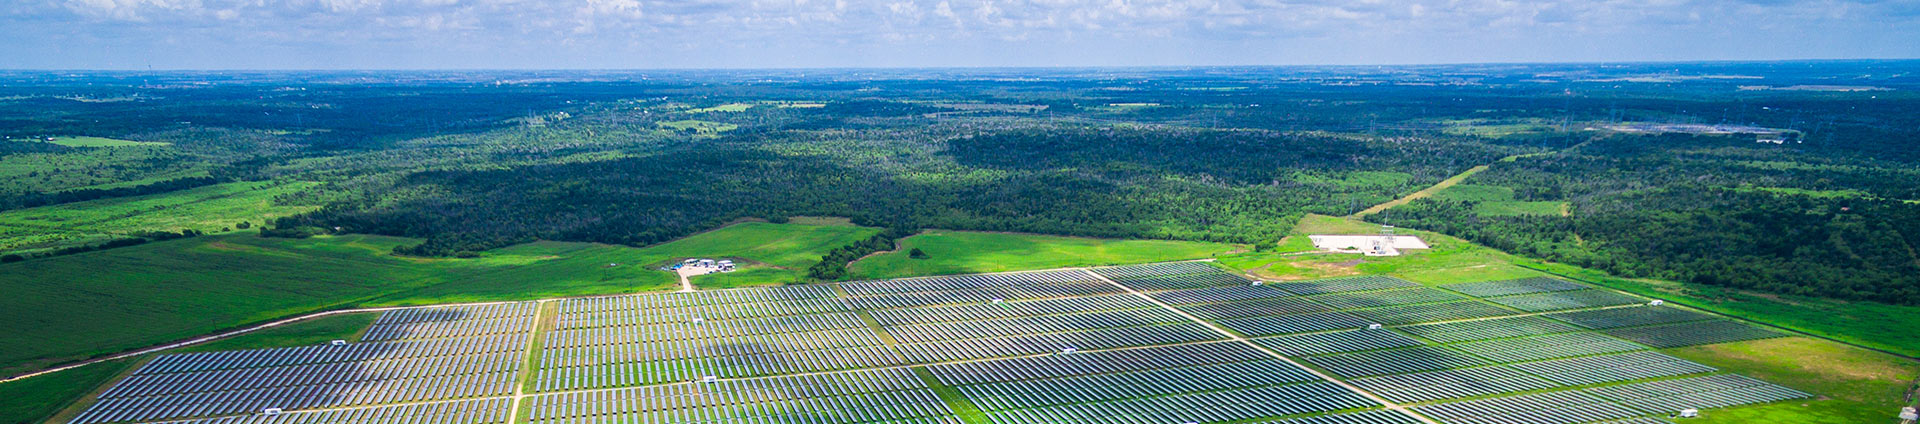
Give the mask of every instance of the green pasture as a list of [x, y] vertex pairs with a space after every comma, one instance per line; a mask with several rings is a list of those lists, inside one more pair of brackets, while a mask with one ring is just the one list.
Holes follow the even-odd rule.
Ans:
[[149, 231], [177, 232], [190, 229], [210, 233], [231, 229], [243, 222], [262, 225], [278, 217], [309, 211], [316, 207], [277, 204], [274, 198], [310, 188], [319, 184], [308, 182], [273, 183], [269, 182], [244, 182], [213, 185], [159, 194], [104, 199], [6, 211], [0, 211], [0, 254], [51, 249], [89, 244]]
[[[930, 230], [901, 240], [897, 250], [873, 255], [855, 262], [848, 269], [856, 279], [892, 278], [909, 276], [958, 274], [1153, 262], [1206, 258], [1243, 250], [1244, 246], [1231, 244], [1181, 241], [1104, 239], [1005, 233]], [[909, 252], [917, 247], [928, 255], [925, 259], [910, 258]]]
[[1758, 423], [1841, 424], [1893, 422], [1891, 418], [1904, 404], [1903, 397], [1911, 382], [1920, 375], [1920, 363], [1910, 360], [1821, 340], [1802, 337], [1789, 337], [1669, 349], [1666, 353], [1731, 372], [1757, 378], [1813, 394], [1816, 398], [1734, 408], [1703, 410], [1698, 423]]

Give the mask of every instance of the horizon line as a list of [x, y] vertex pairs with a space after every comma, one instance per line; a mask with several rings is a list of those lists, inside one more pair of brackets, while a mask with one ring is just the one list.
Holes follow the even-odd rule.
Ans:
[[1617, 61], [1499, 61], [1477, 62], [1420, 62], [1353, 64], [1291, 64], [1127, 65], [992, 65], [864, 66], [820, 67], [726, 67], [592, 68], [588, 67], [522, 68], [505, 67], [501, 68], [247, 68], [10, 68], [0, 67], [0, 72], [17, 73], [98, 72], [130, 73], [149, 72], [355, 72], [555, 72], [559, 71], [584, 72], [699, 71], [842, 71], [865, 70], [1039, 70], [1154, 69], [1160, 70], [1217, 68], [1324, 68], [1466, 66], [1620, 65], [1695, 64], [1833, 63], [1854, 62], [1917, 62], [1920, 57], [1887, 58], [1816, 58], [1768, 59], [1639, 60]]

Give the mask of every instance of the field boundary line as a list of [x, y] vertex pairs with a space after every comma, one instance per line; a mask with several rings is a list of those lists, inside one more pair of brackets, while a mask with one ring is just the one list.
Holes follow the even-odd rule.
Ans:
[[1139, 291], [1087, 269], [1082, 269], [1082, 271], [1163, 308], [1187, 318], [1237, 342], [1241, 343], [1259, 350], [1276, 359], [1284, 361], [1298, 368], [1306, 371], [1328, 382], [1336, 384], [1373, 401], [1389, 410], [1392, 410], [1416, 419], [1426, 424], [1440, 424], [1422, 415], [1413, 413], [1404, 406], [1394, 403], [1351, 384], [1340, 380], [1318, 370], [1306, 366], [1290, 358], [1222, 328], [1163, 302]]

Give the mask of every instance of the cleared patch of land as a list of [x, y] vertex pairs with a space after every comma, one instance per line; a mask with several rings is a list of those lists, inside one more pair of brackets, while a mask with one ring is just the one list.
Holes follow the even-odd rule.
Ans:
[[[848, 269], [855, 278], [862, 279], [991, 272], [1151, 262], [1206, 258], [1245, 249], [1240, 245], [1201, 242], [1103, 239], [1004, 233], [930, 230], [901, 240], [897, 250], [878, 254], [854, 262]], [[924, 259], [911, 258], [909, 253], [917, 247], [928, 256]]]
[[667, 121], [658, 123], [658, 126], [663, 129], [680, 132], [688, 132], [698, 134], [715, 134], [733, 130], [739, 127], [734, 124], [729, 124], [717, 122], [700, 120], [690, 120], [685, 120]]
[[1920, 363], [1826, 341], [1801, 336], [1669, 349], [1667, 353], [1714, 367], [1822, 395], [1820, 399], [1806, 400], [1723, 410], [1710, 410], [1702, 414], [1701, 423], [1824, 423], [1840, 424], [1886, 422], [1903, 405], [1903, 396], [1909, 385], [1920, 373]]
[[743, 112], [756, 105], [752, 103], [728, 103], [710, 107], [694, 109], [690, 109], [685, 112], [689, 113], [727, 112]]
[[164, 142], [148, 142], [86, 136], [63, 136], [61, 137], [52, 137], [51, 143], [72, 147], [113, 147], [136, 146], [162, 146], [172, 144]]
[[[1348, 218], [1319, 215], [1304, 216], [1275, 251], [1245, 253], [1220, 257], [1219, 263], [1241, 270], [1258, 277], [1277, 280], [1297, 280], [1373, 274], [1400, 274], [1433, 270], [1502, 265], [1513, 259], [1510, 255], [1437, 233], [1404, 229], [1397, 229], [1396, 234], [1420, 236], [1432, 248], [1420, 251], [1404, 251], [1405, 255], [1388, 257], [1370, 257], [1357, 254], [1323, 253], [1314, 249], [1307, 237], [1312, 234], [1372, 234], [1380, 232], [1380, 225]], [[1460, 276], [1468, 281], [1479, 281], [1478, 276]]]
[[274, 199], [317, 185], [309, 182], [294, 182], [281, 184], [247, 182], [220, 184], [160, 194], [105, 199], [6, 211], [0, 211], [0, 253], [33, 252], [87, 244], [152, 231], [176, 232], [190, 230], [212, 233], [234, 228], [245, 222], [254, 225], [263, 225], [273, 219], [312, 210], [317, 207], [279, 204]]

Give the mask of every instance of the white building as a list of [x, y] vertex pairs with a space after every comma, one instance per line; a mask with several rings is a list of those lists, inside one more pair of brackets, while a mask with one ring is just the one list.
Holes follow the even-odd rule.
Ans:
[[1315, 247], [1330, 252], [1343, 253], [1362, 253], [1368, 256], [1395, 256], [1400, 254], [1400, 250], [1411, 249], [1427, 249], [1431, 247], [1418, 237], [1406, 235], [1309, 235]]

